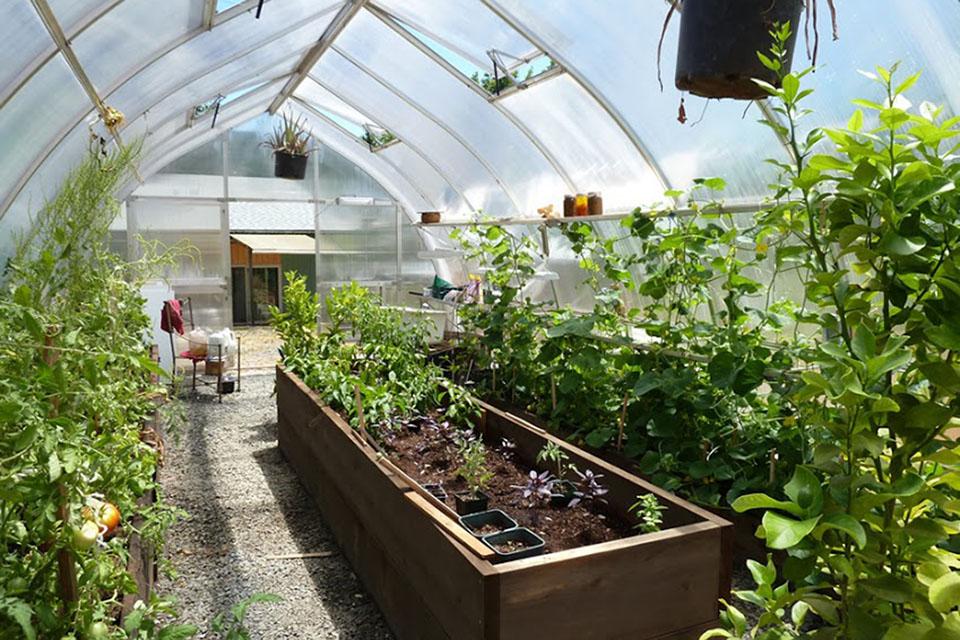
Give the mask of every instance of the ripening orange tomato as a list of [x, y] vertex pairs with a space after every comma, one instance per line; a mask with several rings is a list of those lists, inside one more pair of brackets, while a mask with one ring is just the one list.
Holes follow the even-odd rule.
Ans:
[[107, 534], [113, 533], [120, 526], [121, 515], [116, 506], [108, 502], [104, 502], [99, 511], [98, 520], [107, 530]]

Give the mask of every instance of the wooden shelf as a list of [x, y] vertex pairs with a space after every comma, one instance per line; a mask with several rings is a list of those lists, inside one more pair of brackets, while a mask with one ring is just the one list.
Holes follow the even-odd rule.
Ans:
[[566, 224], [574, 222], [585, 222], [590, 223], [608, 221], [617, 221], [627, 217], [632, 212], [617, 212], [594, 216], [586, 216], [566, 218], [562, 217], [546, 218], [538, 217], [532, 218], [504, 218], [475, 221], [466, 220], [454, 221], [442, 221], [438, 223], [431, 223], [413, 222], [413, 226], [423, 228], [451, 228], [471, 226], [475, 224], [481, 226], [539, 226], [543, 225], [552, 226]]
[[[476, 221], [472, 220], [442, 221], [438, 223], [431, 223], [413, 222], [413, 226], [421, 228], [453, 228], [470, 226], [475, 224], [481, 226], [557, 226], [577, 222], [592, 223], [622, 220], [632, 214], [634, 210], [627, 211], [615, 211], [601, 215], [592, 216], [543, 218], [539, 216], [535, 217], [509, 217]], [[754, 213], [763, 207], [762, 203], [748, 203], [737, 202], [724, 205], [723, 214], [733, 214]], [[657, 218], [686, 217], [701, 215], [702, 211], [685, 208], [680, 208], [665, 213], [656, 211], [644, 211], [648, 216]]]

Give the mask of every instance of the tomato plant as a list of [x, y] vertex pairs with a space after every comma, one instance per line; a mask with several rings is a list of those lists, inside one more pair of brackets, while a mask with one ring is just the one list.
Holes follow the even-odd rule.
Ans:
[[[162, 503], [145, 512], [136, 500], [153, 487], [158, 454], [139, 437], [145, 419], [156, 410], [152, 398], [164, 392], [155, 380], [160, 372], [143, 337], [150, 325], [139, 290], [144, 281], [174, 259], [153, 246], [144, 246], [145, 258], [129, 264], [108, 251], [109, 226], [119, 211], [113, 194], [120, 181], [129, 175], [136, 156], [135, 148], [125, 148], [106, 156], [91, 156], [68, 177], [60, 192], [38, 212], [32, 232], [20, 239], [18, 250], [6, 269], [0, 299], [0, 449], [0, 637], [50, 638], [70, 634], [83, 638], [116, 636], [111, 621], [117, 617], [121, 595], [135, 591], [132, 577], [126, 573], [126, 535], [105, 540], [100, 532], [119, 526], [119, 513], [145, 518], [141, 533], [160, 549], [163, 531], [153, 526], [164, 507]], [[112, 504], [100, 517], [105, 526], [84, 518], [83, 509], [93, 495], [108, 496]]]

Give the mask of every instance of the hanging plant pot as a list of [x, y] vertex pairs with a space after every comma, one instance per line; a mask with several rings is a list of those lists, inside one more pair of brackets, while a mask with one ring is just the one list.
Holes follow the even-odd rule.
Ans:
[[304, 180], [308, 157], [309, 156], [292, 154], [282, 151], [275, 151], [275, 177], [300, 180]]
[[762, 65], [757, 56], [757, 51], [767, 54], [773, 41], [770, 33], [776, 24], [790, 21], [792, 34], [787, 44], [787, 67], [791, 64], [803, 4], [803, 0], [683, 0], [675, 83], [677, 88], [702, 97], [752, 100], [767, 97], [767, 93], [751, 80], [755, 78], [777, 85], [777, 75]]

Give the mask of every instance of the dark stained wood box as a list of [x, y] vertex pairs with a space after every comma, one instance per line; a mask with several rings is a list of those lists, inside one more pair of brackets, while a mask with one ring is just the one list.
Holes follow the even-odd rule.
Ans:
[[393, 632], [402, 640], [453, 639], [583, 640], [588, 638], [645, 640], [694, 639], [717, 623], [718, 599], [729, 595], [733, 534], [730, 523], [556, 438], [513, 415], [486, 404], [478, 426], [491, 441], [507, 436], [517, 444], [517, 457], [530, 462], [548, 439], [560, 443], [578, 467], [604, 474], [610, 508], [624, 515], [639, 493], [655, 493], [666, 507], [663, 531], [499, 564], [480, 559], [438, 525], [417, 495], [377, 462], [375, 452], [361, 445], [346, 422], [295, 376], [277, 367], [278, 438], [281, 451], [314, 498], [352, 566], [378, 604]]

